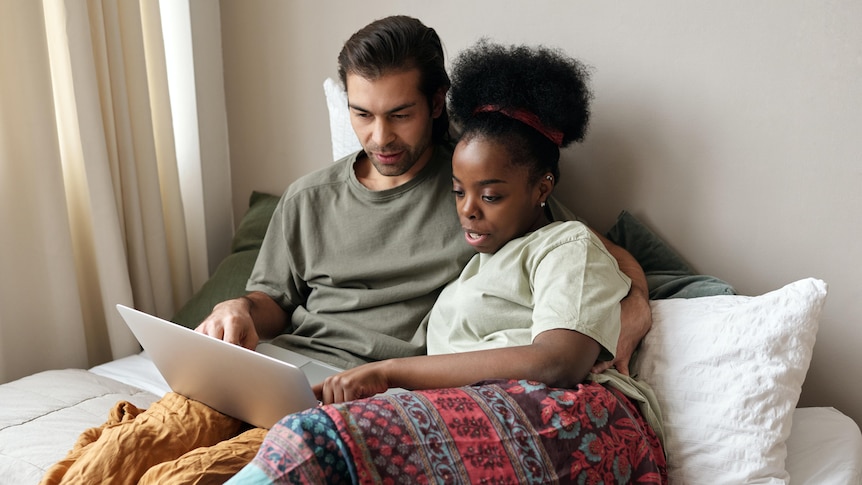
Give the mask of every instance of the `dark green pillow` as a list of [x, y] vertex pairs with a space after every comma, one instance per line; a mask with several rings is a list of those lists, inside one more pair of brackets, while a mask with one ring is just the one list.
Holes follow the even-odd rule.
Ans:
[[736, 293], [732, 286], [716, 277], [698, 274], [672, 249], [646, 226], [627, 211], [622, 211], [613, 227], [609, 230], [606, 236], [613, 242], [629, 251], [640, 264], [646, 275], [650, 299], [685, 298], [719, 295], [732, 295]]
[[253, 192], [250, 198], [248, 210], [240, 222], [231, 244], [231, 253], [219, 264], [214, 273], [180, 310], [173, 316], [172, 321], [189, 328], [194, 328], [209, 315], [215, 305], [222, 301], [242, 296], [246, 293], [245, 286], [253, 268], [273, 212], [280, 197], [260, 192]]
[[279, 201], [279, 197], [269, 194], [255, 191], [251, 194], [249, 202], [249, 209], [243, 217], [239, 225], [232, 241], [231, 250], [232, 253], [250, 249], [259, 249], [261, 245], [273, 213]]

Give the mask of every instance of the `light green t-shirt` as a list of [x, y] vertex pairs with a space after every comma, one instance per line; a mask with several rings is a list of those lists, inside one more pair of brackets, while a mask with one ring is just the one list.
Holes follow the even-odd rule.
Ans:
[[414, 179], [396, 188], [380, 191], [369, 190], [358, 181], [353, 168], [356, 154], [298, 180], [287, 189], [275, 211], [246, 289], [265, 292], [291, 314], [288, 332], [274, 339], [273, 343], [344, 368], [371, 361], [424, 354], [427, 316], [442, 288], [459, 274], [464, 265], [475, 252], [464, 240], [456, 212], [451, 179], [451, 147], [435, 146], [432, 159]]
[[[477, 254], [470, 260], [459, 278], [445, 288], [431, 312], [428, 328], [428, 354], [439, 354], [531, 344], [534, 338], [543, 331], [563, 328], [577, 331], [594, 339], [602, 346], [600, 359], [605, 360], [615, 353], [620, 329], [620, 302], [628, 293], [631, 281], [619, 268], [616, 260], [606, 249], [602, 242], [581, 222], [570, 221], [553, 223], [523, 237], [511, 241], [494, 254]], [[590, 374], [588, 379], [617, 389], [637, 403], [644, 417], [664, 443], [664, 435], [660, 407], [652, 389], [645, 383], [611, 369], [599, 374]], [[572, 215], [559, 205], [551, 205], [556, 220]]]
[[620, 301], [629, 291], [630, 281], [598, 238], [582, 222], [554, 222], [536, 231], [511, 241], [493, 254], [477, 254], [469, 262], [459, 277], [446, 287], [432, 310], [428, 328], [428, 354], [438, 354], [524, 345], [528, 345], [542, 332], [554, 329], [570, 329], [591, 337], [601, 345], [603, 358], [608, 359], [615, 353], [620, 330]]

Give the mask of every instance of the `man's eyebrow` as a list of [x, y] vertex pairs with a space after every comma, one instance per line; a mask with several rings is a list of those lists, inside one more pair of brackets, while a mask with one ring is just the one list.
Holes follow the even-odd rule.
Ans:
[[[411, 102], [396, 106], [392, 109], [388, 110], [385, 114], [391, 114], [407, 109], [411, 108], [417, 104], [416, 102]], [[352, 103], [348, 103], [348, 108], [365, 113], [371, 113], [370, 110], [357, 105]]]

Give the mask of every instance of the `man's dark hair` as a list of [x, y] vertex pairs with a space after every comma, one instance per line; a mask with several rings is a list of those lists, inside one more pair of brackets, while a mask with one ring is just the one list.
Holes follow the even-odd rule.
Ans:
[[[439, 37], [434, 29], [426, 26], [417, 19], [406, 16], [390, 16], [373, 22], [355, 33], [346, 41], [338, 57], [338, 73], [343, 86], [347, 87], [346, 79], [349, 72], [370, 80], [376, 80], [388, 73], [407, 71], [416, 68], [420, 73], [420, 90], [425, 96], [431, 108], [434, 95], [441, 89], [448, 90], [450, 82], [445, 66], [443, 47]], [[448, 114], [444, 106], [442, 114], [433, 122], [432, 138], [435, 143], [447, 139], [449, 126]]]

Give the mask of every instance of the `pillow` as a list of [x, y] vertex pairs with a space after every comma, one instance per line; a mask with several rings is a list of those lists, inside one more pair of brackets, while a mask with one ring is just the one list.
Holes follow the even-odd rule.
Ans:
[[650, 299], [681, 298], [689, 298], [718, 295], [732, 295], [736, 292], [730, 284], [712, 276], [698, 274], [671, 248], [645, 225], [627, 211], [622, 211], [614, 225], [606, 235], [611, 241], [629, 251], [640, 264], [645, 273], [648, 286]]
[[361, 149], [361, 145], [357, 138], [350, 122], [347, 95], [340, 82], [328, 77], [323, 83], [327, 106], [329, 114], [333, 160], [338, 160]]
[[249, 208], [241, 220], [234, 235], [231, 246], [231, 253], [234, 253], [251, 249], [259, 249], [268, 228], [270, 220], [280, 198], [270, 194], [253, 191], [249, 200]]
[[240, 222], [231, 244], [231, 253], [218, 266], [213, 274], [179, 311], [174, 316], [170, 321], [194, 329], [203, 319], [207, 317], [217, 303], [246, 294], [245, 286], [256, 260], [273, 212], [279, 200], [278, 196], [254, 191], [250, 197], [249, 208]]
[[807, 278], [760, 296], [720, 296], [652, 301], [653, 327], [644, 339], [635, 365], [640, 378], [654, 390], [662, 412], [670, 483], [696, 484], [784, 483], [790, 478], [785, 469], [786, 441], [791, 431], [792, 417], [810, 361], [818, 327], [818, 318], [826, 297], [827, 286], [822, 280]]

